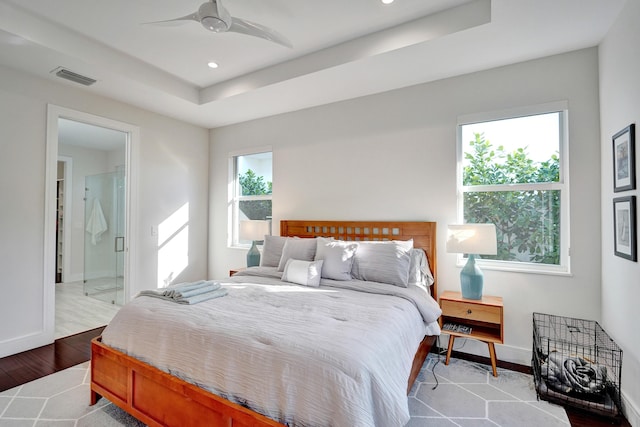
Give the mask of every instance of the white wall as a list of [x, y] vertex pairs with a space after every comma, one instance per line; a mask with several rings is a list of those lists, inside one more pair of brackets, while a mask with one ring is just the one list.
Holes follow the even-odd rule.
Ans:
[[[529, 365], [532, 340], [532, 315], [534, 311], [600, 320], [600, 181], [597, 50], [593, 48], [413, 87], [212, 130], [210, 156], [210, 217], [209, 276], [216, 277], [227, 275], [229, 267], [245, 266], [245, 251], [227, 248], [227, 208], [228, 153], [238, 150], [269, 145], [273, 147], [273, 198], [274, 234], [278, 233], [280, 219], [434, 220], [438, 222], [439, 290], [459, 290], [459, 269], [455, 266], [456, 255], [445, 253], [446, 225], [456, 221], [456, 123], [459, 115], [567, 100], [569, 104], [571, 191], [571, 242], [573, 275], [567, 276], [511, 273], [485, 270], [485, 293], [503, 296], [505, 305], [505, 344], [497, 349], [499, 358]], [[487, 356], [487, 347], [470, 340], [464, 350]]]
[[1, 267], [0, 286], [0, 357], [46, 343], [43, 334], [44, 317], [43, 283], [45, 160], [47, 109], [49, 103], [135, 125], [141, 129], [138, 196], [139, 210], [136, 239], [139, 256], [134, 265], [139, 282], [132, 284], [132, 292], [157, 285], [158, 255], [158, 236], [152, 236], [151, 227], [156, 227], [187, 202], [189, 207], [188, 249], [188, 265], [177, 278], [187, 280], [204, 278], [207, 272], [207, 217], [208, 135], [207, 130], [88, 93], [70, 84], [58, 84], [34, 78], [0, 66], [0, 194], [2, 201], [0, 212], [0, 262]]
[[600, 70], [601, 140], [602, 248], [602, 322], [605, 329], [623, 349], [622, 389], [626, 415], [632, 425], [640, 427], [640, 333], [638, 327], [638, 306], [640, 299], [640, 267], [638, 263], [614, 256], [613, 215], [612, 200], [617, 197], [632, 195], [640, 196], [639, 189], [617, 193], [613, 192], [613, 169], [612, 135], [632, 123], [636, 123], [636, 160], [637, 188], [640, 188], [638, 169], [640, 165], [640, 134], [640, 45], [640, 28], [637, 23], [640, 16], [640, 0], [628, 0], [618, 19], [599, 48]]

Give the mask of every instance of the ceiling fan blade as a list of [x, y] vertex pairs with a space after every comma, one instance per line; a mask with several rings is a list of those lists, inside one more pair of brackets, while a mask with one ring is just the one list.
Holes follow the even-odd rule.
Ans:
[[170, 26], [179, 25], [184, 23], [184, 21], [193, 21], [200, 22], [200, 20], [197, 11], [188, 15], [181, 17], [168, 20], [157, 21], [147, 22], [143, 24], [148, 25], [153, 25]]
[[227, 30], [229, 31], [262, 38], [279, 44], [286, 47], [291, 48], [293, 47], [289, 40], [277, 32], [265, 26], [238, 18], [233, 17], [231, 27]]

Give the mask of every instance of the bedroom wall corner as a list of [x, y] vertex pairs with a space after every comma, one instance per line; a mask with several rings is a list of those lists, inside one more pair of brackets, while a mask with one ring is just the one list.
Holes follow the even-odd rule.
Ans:
[[614, 256], [614, 230], [612, 200], [617, 197], [634, 195], [640, 196], [638, 184], [635, 190], [613, 193], [613, 162], [612, 135], [632, 123], [636, 123], [636, 171], [640, 164], [638, 129], [640, 122], [640, 79], [640, 59], [637, 42], [640, 38], [640, 29], [637, 24], [640, 17], [640, 0], [628, 0], [615, 23], [599, 47], [601, 136], [602, 279], [601, 298], [603, 326], [623, 350], [622, 392], [625, 414], [631, 425], [640, 426], [640, 341], [638, 333], [637, 315], [640, 298], [640, 263]]

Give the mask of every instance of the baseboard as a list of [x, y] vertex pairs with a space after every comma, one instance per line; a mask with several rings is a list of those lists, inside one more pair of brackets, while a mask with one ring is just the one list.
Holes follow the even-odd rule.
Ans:
[[39, 331], [31, 334], [13, 338], [0, 342], [0, 358], [13, 355], [19, 353], [49, 344], [53, 343], [53, 336], [49, 336], [43, 331]]
[[633, 402], [632, 402], [624, 392], [621, 392], [621, 396], [623, 413], [625, 417], [629, 422], [631, 426], [640, 426], [640, 408]]
[[82, 281], [84, 277], [83, 273], [76, 273], [78, 274], [74, 274], [64, 275], [64, 283], [66, 283]]
[[[532, 353], [532, 349], [516, 347], [502, 344], [495, 344], [497, 360], [525, 366], [531, 366]], [[454, 351], [471, 354], [483, 357], [488, 357], [488, 344], [474, 339], [466, 339], [458, 337], [454, 343]], [[444, 332], [440, 338], [440, 347], [446, 348], [448, 343], [449, 335]]]
[[82, 280], [86, 279], [87, 280], [94, 280], [108, 278], [113, 278], [114, 272], [113, 270], [105, 270], [103, 271], [95, 271], [90, 274], [88, 274], [80, 280]]

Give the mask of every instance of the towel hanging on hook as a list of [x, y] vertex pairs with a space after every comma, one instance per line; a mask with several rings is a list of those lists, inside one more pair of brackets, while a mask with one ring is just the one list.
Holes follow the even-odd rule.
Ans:
[[91, 241], [94, 246], [101, 241], [101, 235], [108, 230], [108, 226], [99, 201], [96, 197], [93, 202], [92, 210], [87, 222], [86, 226], [86, 230], [91, 236]]

